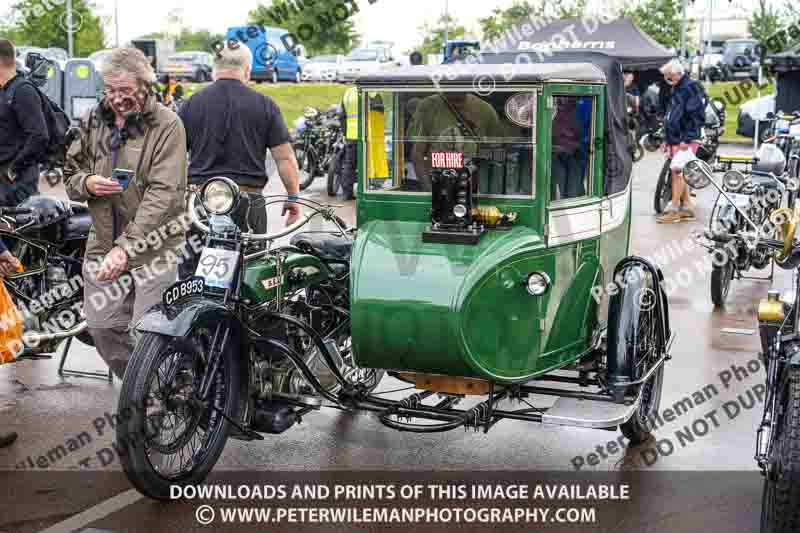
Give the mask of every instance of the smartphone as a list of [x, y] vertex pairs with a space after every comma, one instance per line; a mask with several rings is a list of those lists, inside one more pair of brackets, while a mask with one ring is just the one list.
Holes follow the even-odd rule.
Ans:
[[116, 180], [122, 186], [123, 190], [127, 189], [130, 181], [134, 175], [134, 171], [127, 169], [123, 169], [117, 168], [112, 170], [112, 179]]

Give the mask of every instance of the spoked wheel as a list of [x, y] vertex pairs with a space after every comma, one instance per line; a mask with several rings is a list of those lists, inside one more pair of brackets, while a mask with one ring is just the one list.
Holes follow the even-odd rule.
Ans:
[[232, 418], [235, 414], [239, 383], [239, 372], [234, 358], [226, 348], [221, 355], [216, 374], [212, 377], [205, 405], [198, 400], [215, 336], [218, 347], [224, 337], [225, 326], [217, 324], [197, 324], [186, 339], [176, 339], [153, 333], [144, 333], [136, 347], [123, 380], [118, 410], [121, 421], [117, 428], [117, 445], [121, 451], [120, 460], [127, 477], [137, 490], [154, 499], [166, 500], [170, 499], [170, 485], [196, 484], [202, 482], [216, 463], [227, 441], [229, 423], [224, 416]]
[[330, 196], [335, 197], [342, 185], [341, 181], [342, 177], [342, 153], [341, 151], [333, 157], [330, 162], [327, 174], [327, 194]]
[[657, 183], [654, 195], [654, 209], [657, 214], [661, 214], [666, 208], [672, 198], [671, 170], [670, 169], [671, 159], [667, 159], [662, 168]]
[[[617, 332], [617, 338], [626, 339], [627, 349], [634, 367], [633, 376], [637, 379], [642, 378], [659, 358], [657, 339], [657, 318], [655, 304], [656, 292], [645, 286], [639, 291], [634, 291], [633, 298], [616, 299], [616, 305], [624, 305], [622, 301], [639, 306], [638, 318], [627, 321], [619, 320], [618, 326], [627, 330]], [[621, 433], [629, 439], [632, 445], [637, 445], [647, 440], [651, 433], [651, 421], [659, 408], [662, 390], [664, 369], [662, 365], [640, 388], [641, 401], [638, 409], [631, 418], [620, 426]]]
[[304, 190], [311, 185], [315, 177], [316, 165], [313, 154], [302, 146], [295, 148], [296, 159], [298, 163], [299, 177], [299, 186], [300, 190]]
[[734, 275], [734, 259], [730, 257], [725, 250], [721, 248], [717, 248], [713, 253], [715, 257], [711, 275], [711, 297], [712, 301], [715, 306], [723, 306], [729, 293], [731, 281]]
[[769, 459], [769, 469], [764, 485], [762, 508], [761, 533], [787, 533], [800, 531], [800, 368], [790, 368], [784, 390], [779, 401], [778, 412], [774, 414], [778, 419], [777, 435], [772, 439], [773, 442]]

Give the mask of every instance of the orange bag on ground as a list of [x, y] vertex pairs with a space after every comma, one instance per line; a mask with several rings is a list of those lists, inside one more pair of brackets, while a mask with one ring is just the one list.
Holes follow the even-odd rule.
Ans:
[[[22, 321], [15, 305], [8, 292], [4, 284], [0, 281], [0, 364], [11, 363], [16, 360], [16, 355], [23, 349], [22, 336]], [[17, 269], [17, 272], [22, 272], [23, 268], [20, 264]]]

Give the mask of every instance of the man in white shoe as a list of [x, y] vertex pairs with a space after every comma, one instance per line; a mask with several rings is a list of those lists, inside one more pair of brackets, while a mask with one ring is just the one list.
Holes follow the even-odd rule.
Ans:
[[[666, 82], [672, 86], [671, 96], [664, 121], [665, 144], [664, 150], [671, 159], [680, 151], [690, 150], [696, 154], [698, 149], [705, 120], [706, 95], [703, 87], [690, 77], [679, 60], [674, 59], [660, 69]], [[671, 209], [666, 210], [657, 220], [658, 223], [671, 223], [695, 220], [694, 210], [691, 204], [689, 188], [684, 179], [680, 170], [672, 170], [672, 198]]]

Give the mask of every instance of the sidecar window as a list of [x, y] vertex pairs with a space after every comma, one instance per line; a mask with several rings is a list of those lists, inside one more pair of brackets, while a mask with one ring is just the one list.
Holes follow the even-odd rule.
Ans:
[[363, 130], [365, 146], [365, 187], [369, 192], [382, 193], [396, 192], [429, 194], [431, 189], [431, 169], [439, 165], [441, 154], [455, 154], [455, 161], [472, 162], [476, 165], [477, 195], [532, 197], [534, 190], [534, 136], [537, 94], [532, 91], [497, 91], [489, 95], [480, 95], [471, 91], [455, 90], [429, 91], [372, 91], [364, 93], [366, 126]]
[[591, 194], [592, 152], [591, 148], [594, 110], [593, 96], [556, 95], [554, 99], [554, 113], [552, 123], [551, 182], [551, 201], [578, 198]]

